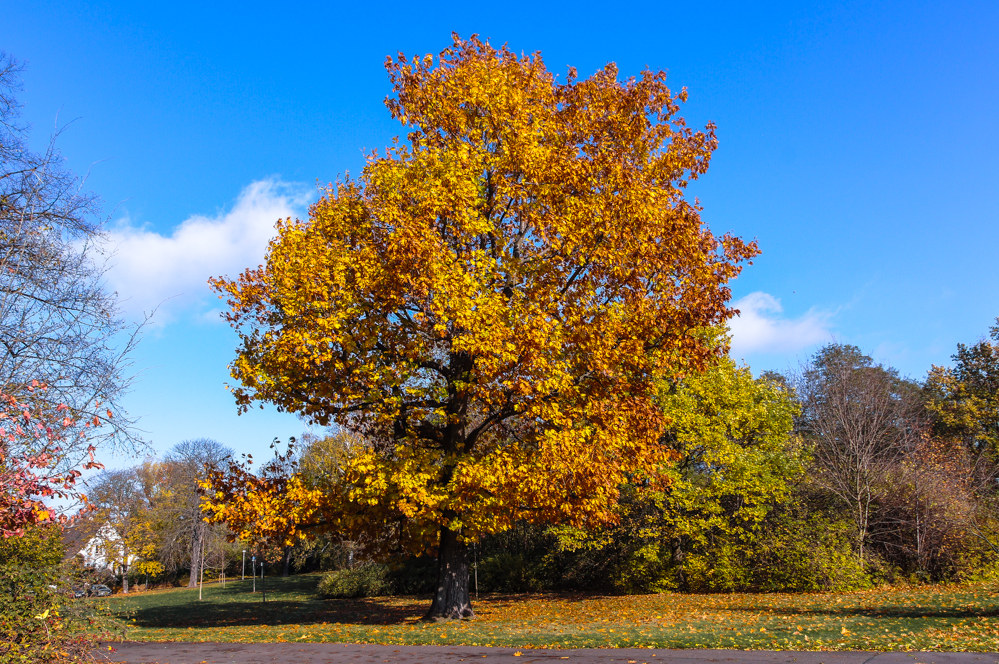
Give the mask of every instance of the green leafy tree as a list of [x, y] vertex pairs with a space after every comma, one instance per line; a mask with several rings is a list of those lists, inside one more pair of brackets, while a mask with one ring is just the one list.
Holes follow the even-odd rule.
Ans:
[[60, 664], [72, 662], [92, 661], [92, 652], [99, 639], [120, 635], [125, 627], [100, 607], [85, 601], [74, 601], [67, 596], [72, 580], [70, 571], [61, 563], [64, 552], [59, 524], [33, 524], [19, 537], [0, 537], [0, 661], [4, 664]]
[[990, 328], [989, 337], [972, 345], [958, 344], [956, 353], [952, 357], [953, 367], [934, 366], [929, 373], [927, 388], [930, 395], [929, 406], [936, 416], [935, 431], [938, 435], [960, 440], [971, 453], [977, 456], [983, 454], [993, 461], [999, 461], [999, 317], [996, 325]]
[[615, 585], [625, 590], [664, 590], [680, 586], [729, 590], [749, 585], [746, 558], [755, 541], [759, 524], [778, 506], [788, 499], [803, 471], [807, 456], [791, 429], [799, 408], [789, 392], [779, 383], [767, 378], [753, 379], [749, 368], [739, 368], [727, 357], [705, 372], [661, 383], [658, 401], [668, 425], [660, 441], [677, 455], [678, 461], [663, 470], [669, 479], [665, 489], [634, 483], [628, 489], [629, 498], [622, 503], [620, 525], [593, 535], [567, 529], [557, 529], [563, 548], [605, 548], [621, 561], [613, 572]]

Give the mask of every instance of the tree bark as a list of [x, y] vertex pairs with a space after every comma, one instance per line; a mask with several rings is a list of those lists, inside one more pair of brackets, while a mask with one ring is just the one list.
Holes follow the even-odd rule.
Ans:
[[201, 566], [202, 546], [202, 542], [205, 535], [203, 522], [195, 523], [191, 546], [191, 562], [190, 567], [191, 571], [189, 579], [188, 588], [193, 588], [198, 586], [198, 571]]
[[459, 533], [441, 526], [438, 559], [438, 579], [436, 592], [431, 606], [424, 619], [429, 620], [464, 619], [473, 617], [474, 613], [470, 604], [468, 545], [459, 540]]

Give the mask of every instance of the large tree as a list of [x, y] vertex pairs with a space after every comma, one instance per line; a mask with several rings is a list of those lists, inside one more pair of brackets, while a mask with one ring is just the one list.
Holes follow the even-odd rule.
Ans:
[[388, 59], [387, 68], [394, 91], [387, 108], [409, 131], [382, 155], [372, 154], [358, 179], [341, 179], [310, 211], [309, 219], [280, 221], [263, 266], [212, 283], [229, 301], [228, 321], [241, 333], [242, 345], [232, 366], [237, 403], [270, 402], [322, 426], [332, 422], [364, 432], [372, 443], [353, 454], [340, 497], [346, 513], [366, 513], [352, 524], [398, 524], [400, 537], [436, 545], [440, 580], [428, 617], [469, 616], [467, 543], [483, 533], [500, 532], [519, 519], [586, 526], [612, 520], [620, 484], [638, 475], [656, 482], [671, 453], [659, 440], [664, 418], [654, 399], [657, 377], [701, 368], [721, 351], [698, 332], [731, 316], [728, 283], [757, 249], [735, 237], [712, 235], [683, 193], [688, 182], [704, 173], [716, 143], [713, 126], [693, 132], [677, 113], [687, 91], [672, 94], [661, 71], [621, 81], [613, 63], [582, 81], [571, 68], [563, 83], [546, 69], [539, 54], [524, 57], [481, 41], [458, 39], [438, 57]]

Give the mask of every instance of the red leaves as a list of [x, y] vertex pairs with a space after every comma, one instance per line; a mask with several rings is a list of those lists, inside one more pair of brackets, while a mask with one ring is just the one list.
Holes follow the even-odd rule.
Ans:
[[[30, 397], [34, 393], [48, 388], [36, 379], [25, 387], [29, 398], [21, 399], [13, 395], [0, 393], [0, 421], [7, 419], [13, 421], [15, 426], [0, 428], [0, 534], [3, 538], [22, 536], [28, 526], [45, 523], [65, 523], [66, 517], [53, 515], [42, 501], [47, 498], [65, 498], [72, 495], [82, 471], [74, 468], [66, 471], [56, 469], [63, 451], [58, 443], [74, 424], [74, 418], [61, 414], [69, 408], [64, 404], [59, 404], [53, 414], [37, 408]], [[94, 460], [94, 446], [87, 447], [89, 460], [81, 465], [83, 469], [103, 467]], [[33, 422], [33, 426], [22, 426], [18, 421]], [[95, 416], [94, 425], [100, 424]]]

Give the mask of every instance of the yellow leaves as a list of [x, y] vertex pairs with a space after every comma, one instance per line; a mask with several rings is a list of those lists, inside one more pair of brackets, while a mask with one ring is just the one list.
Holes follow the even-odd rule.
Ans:
[[391, 114], [413, 130], [383, 155], [371, 154], [359, 180], [338, 180], [310, 210], [309, 219], [280, 221], [264, 265], [232, 279], [212, 279], [212, 286], [226, 299], [243, 344], [231, 367], [237, 403], [270, 402], [319, 424], [366, 430], [377, 444], [345, 461], [343, 474], [317, 494], [293, 477], [267, 482], [237, 473], [223, 482], [205, 507], [212, 517], [281, 537], [296, 535], [299, 522], [318, 520], [344, 528], [362, 524], [361, 513], [423, 529], [447, 520], [468, 530], [467, 535], [501, 530], [518, 518], [583, 525], [613, 521], [619, 483], [636, 474], [658, 482], [671, 454], [657, 444], [664, 420], [654, 402], [656, 377], [701, 367], [719, 351], [699, 332], [728, 318], [726, 283], [757, 250], [733, 237], [715, 241], [681, 193], [687, 181], [703, 172], [714, 146], [713, 127], [694, 133], [685, 127], [662, 73], [619, 82], [613, 65], [584, 81], [557, 82], [538, 56], [520, 57], [476, 39], [457, 39], [439, 58], [389, 60], [387, 67], [396, 94], [388, 102]]

